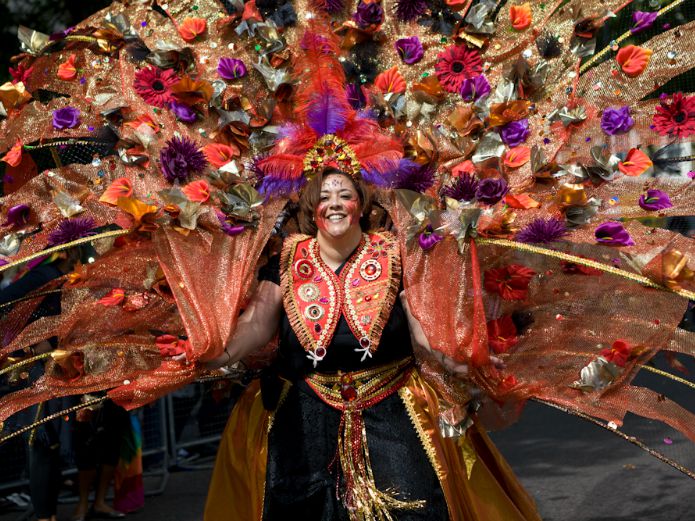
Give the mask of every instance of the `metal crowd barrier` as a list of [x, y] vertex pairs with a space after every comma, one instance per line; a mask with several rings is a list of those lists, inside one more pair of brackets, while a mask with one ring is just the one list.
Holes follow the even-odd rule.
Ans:
[[[228, 380], [221, 379], [194, 383], [134, 412], [139, 417], [142, 431], [145, 496], [159, 495], [165, 491], [170, 472], [174, 470], [198, 470], [212, 467], [218, 444], [232, 408], [242, 388]], [[0, 499], [12, 493], [28, 493], [27, 437], [19, 436], [0, 446]], [[0, 519], [11, 521], [23, 521], [33, 514], [30, 503], [25, 511], [13, 512], [17, 517], [8, 517], [9, 513], [0, 510]], [[77, 471], [69, 454], [63, 472], [63, 477], [77, 476]], [[59, 503], [72, 503], [78, 501], [74, 494], [62, 494], [59, 499]]]

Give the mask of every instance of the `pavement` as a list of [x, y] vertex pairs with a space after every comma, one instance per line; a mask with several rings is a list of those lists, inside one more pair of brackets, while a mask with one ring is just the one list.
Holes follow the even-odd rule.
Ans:
[[[543, 521], [695, 521], [695, 481], [610, 432], [583, 420], [541, 404], [529, 402], [519, 422], [504, 431], [491, 433], [493, 440], [536, 501]], [[161, 494], [147, 498], [144, 510], [127, 516], [126, 521], [197, 521], [201, 519], [211, 472], [212, 458], [195, 460], [194, 465], [209, 465], [205, 468], [181, 467], [172, 470]], [[623, 430], [638, 437], [667, 456], [677, 460], [690, 469], [695, 469], [695, 445], [676, 432], [656, 423], [628, 416]], [[651, 374], [644, 374], [637, 380], [661, 392], [662, 388], [691, 410], [695, 408], [695, 392], [672, 382], [666, 382]], [[71, 520], [72, 505], [59, 505], [59, 520]], [[151, 477], [146, 479], [146, 490], [161, 487], [161, 478]], [[19, 513], [0, 513], [0, 521], [18, 521]]]

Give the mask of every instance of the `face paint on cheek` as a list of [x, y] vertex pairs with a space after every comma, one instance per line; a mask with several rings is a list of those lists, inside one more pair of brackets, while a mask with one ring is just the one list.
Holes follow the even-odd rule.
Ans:
[[326, 214], [328, 207], [328, 203], [320, 203], [317, 207], [315, 211], [315, 221], [318, 228], [323, 231], [326, 231], [328, 222], [326, 218]]
[[351, 225], [356, 222], [360, 219], [359, 205], [357, 200], [350, 200], [344, 202], [345, 209], [348, 216], [350, 226]]

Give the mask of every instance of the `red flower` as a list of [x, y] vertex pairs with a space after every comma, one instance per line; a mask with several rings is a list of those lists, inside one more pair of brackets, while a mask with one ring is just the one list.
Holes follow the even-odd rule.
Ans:
[[378, 75], [374, 80], [374, 84], [381, 92], [385, 94], [393, 92], [394, 93], [402, 93], [406, 91], [407, 86], [405, 81], [399, 72], [397, 66], [395, 66], [390, 69]]
[[202, 150], [205, 155], [207, 160], [216, 168], [220, 168], [230, 162], [235, 157], [240, 155], [240, 151], [237, 146], [218, 143], [212, 143], [205, 146]]
[[190, 344], [188, 340], [183, 340], [175, 336], [169, 334], [165, 334], [157, 337], [155, 340], [156, 345], [159, 350], [162, 357], [172, 357], [189, 351]]
[[210, 198], [210, 187], [207, 181], [203, 179], [191, 182], [182, 188], [182, 191], [190, 201], [204, 203]]
[[598, 269], [572, 262], [566, 261], [561, 261], [561, 268], [564, 273], [569, 274], [580, 274], [594, 276], [598, 276], [602, 275], [602, 271]]
[[33, 67], [26, 67], [22, 62], [15, 68], [10, 67], [9, 71], [12, 77], [12, 84], [15, 84], [21, 82], [25, 84], [28, 79], [33, 71]]
[[57, 77], [62, 80], [67, 81], [73, 80], [77, 77], [77, 73], [76, 62], [77, 57], [75, 54], [71, 54], [65, 62], [59, 64], [57, 72]]
[[604, 349], [600, 352], [602, 357], [620, 367], [624, 367], [631, 353], [632, 349], [630, 345], [624, 340], [618, 338], [613, 344], [611, 348]]
[[497, 390], [500, 394], [504, 394], [508, 393], [518, 386], [520, 382], [517, 379], [514, 375], [508, 375], [499, 382]]
[[18, 166], [22, 160], [23, 145], [19, 137], [12, 147], [0, 160], [1, 161], [5, 162], [11, 166], [14, 167]]
[[502, 299], [507, 300], [522, 300], [526, 298], [528, 294], [528, 288], [531, 278], [536, 274], [533, 270], [520, 265], [513, 264], [500, 268], [490, 269], [485, 272], [485, 280], [484, 284], [485, 290], [491, 293], [499, 294]]
[[435, 73], [442, 87], [449, 92], [458, 93], [464, 80], [478, 76], [482, 70], [482, 61], [479, 52], [474, 49], [469, 49], [463, 45], [452, 45], [447, 48], [437, 56], [437, 62], [435, 66]]
[[173, 70], [163, 70], [153, 66], [148, 66], [135, 73], [135, 80], [133, 86], [136, 91], [148, 104], [162, 108], [168, 105], [174, 98], [170, 88], [180, 80], [178, 78]]
[[125, 297], [125, 290], [121, 288], [115, 288], [99, 300], [97, 303], [107, 307], [112, 307], [120, 305], [124, 301]]
[[661, 135], [669, 135], [681, 138], [685, 138], [695, 133], [695, 96], [685, 96], [680, 92], [673, 94], [671, 103], [669, 104], [662, 100], [660, 106], [656, 107], [656, 113], [653, 118], [653, 124], [656, 131]]
[[510, 315], [506, 315], [498, 319], [487, 322], [488, 339], [489, 347], [497, 354], [506, 352], [512, 347], [518, 343], [517, 330], [515, 325]]

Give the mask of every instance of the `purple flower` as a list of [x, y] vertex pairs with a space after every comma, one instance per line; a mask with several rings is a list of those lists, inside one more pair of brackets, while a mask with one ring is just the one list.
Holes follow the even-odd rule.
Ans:
[[470, 201], [475, 199], [479, 182], [474, 176], [468, 173], [464, 173], [456, 178], [452, 184], [443, 188], [442, 195], [459, 201]]
[[472, 78], [468, 78], [464, 80], [459, 91], [464, 100], [469, 101], [475, 101], [482, 97], [486, 96], [491, 90], [490, 84], [484, 75], [481, 74]]
[[228, 222], [225, 214], [220, 211], [216, 211], [216, 214], [219, 221], [221, 230], [225, 233], [230, 236], [234, 236], [242, 233], [246, 228], [242, 225], [234, 225]]
[[428, 5], [426, 0], [397, 0], [396, 5], [396, 17], [401, 21], [406, 22], [414, 20], [424, 14], [427, 9]]
[[217, 69], [219, 76], [226, 80], [234, 80], [243, 77], [247, 74], [247, 69], [243, 61], [235, 58], [221, 58]]
[[95, 235], [93, 229], [95, 226], [95, 221], [90, 217], [78, 217], [61, 221], [53, 232], [50, 233], [48, 240], [48, 246], [54, 246], [60, 244], [65, 244], [84, 237]]
[[52, 123], [54, 128], [60, 130], [77, 127], [80, 123], [80, 111], [73, 107], [68, 106], [61, 109], [54, 110], [52, 114]]
[[384, 13], [381, 4], [376, 2], [366, 3], [361, 0], [357, 7], [356, 12], [353, 16], [353, 19], [361, 29], [365, 29], [373, 25], [378, 25], [382, 23]]
[[502, 178], [486, 178], [479, 182], [476, 192], [476, 199], [481, 202], [489, 205], [493, 205], [502, 199], [506, 195], [509, 190], [506, 180]]
[[398, 168], [394, 175], [394, 188], [402, 189], [406, 189], [422, 193], [432, 186], [434, 182], [434, 170], [430, 164], [422, 165], [406, 158], [399, 160]]
[[626, 132], [630, 130], [634, 124], [634, 120], [630, 115], [630, 111], [629, 106], [625, 106], [618, 108], [608, 108], [603, 111], [601, 122], [601, 127], [606, 134], [613, 135]]
[[641, 208], [648, 211], [655, 211], [670, 208], [673, 206], [667, 193], [660, 190], [651, 189], [646, 191], [648, 193], [640, 196], [638, 203]]
[[632, 15], [632, 19], [635, 24], [630, 30], [634, 34], [647, 29], [653, 25], [655, 21], [658, 16], [658, 12], [651, 12], [635, 11]]
[[192, 175], [203, 171], [207, 164], [204, 154], [199, 150], [196, 143], [185, 137], [175, 137], [166, 142], [166, 146], [160, 151], [160, 156], [161, 168], [164, 176], [170, 183], [176, 180], [185, 181]]
[[362, 88], [359, 84], [355, 83], [350, 83], [346, 85], [346, 93], [347, 99], [353, 109], [358, 110], [366, 106], [366, 99]]
[[539, 218], [534, 220], [516, 235], [516, 240], [519, 242], [528, 243], [545, 244], [557, 242], [569, 233], [564, 221], [553, 217], [546, 219]]
[[526, 141], [530, 133], [528, 119], [523, 119], [510, 122], [500, 128], [500, 135], [504, 143], [510, 147], [515, 147]]
[[396, 41], [395, 47], [401, 58], [405, 64], [411, 65], [420, 61], [424, 54], [424, 50], [422, 44], [417, 36], [411, 36], [413, 37], [403, 38]]
[[631, 246], [635, 244], [629, 234], [619, 222], [606, 222], [598, 226], [595, 231], [595, 235], [597, 242], [612, 246]]
[[195, 111], [187, 105], [176, 101], [172, 101], [169, 105], [169, 108], [179, 121], [186, 123], [190, 123], [194, 122], [197, 118], [197, 112]]
[[12, 207], [8, 210], [7, 215], [7, 221], [1, 226], [23, 226], [27, 224], [29, 219], [30, 211], [30, 207], [25, 204], [21, 204]]
[[421, 248], [426, 251], [431, 249], [439, 242], [444, 239], [442, 236], [434, 232], [431, 225], [427, 225], [426, 229], [418, 237], [418, 242]]

